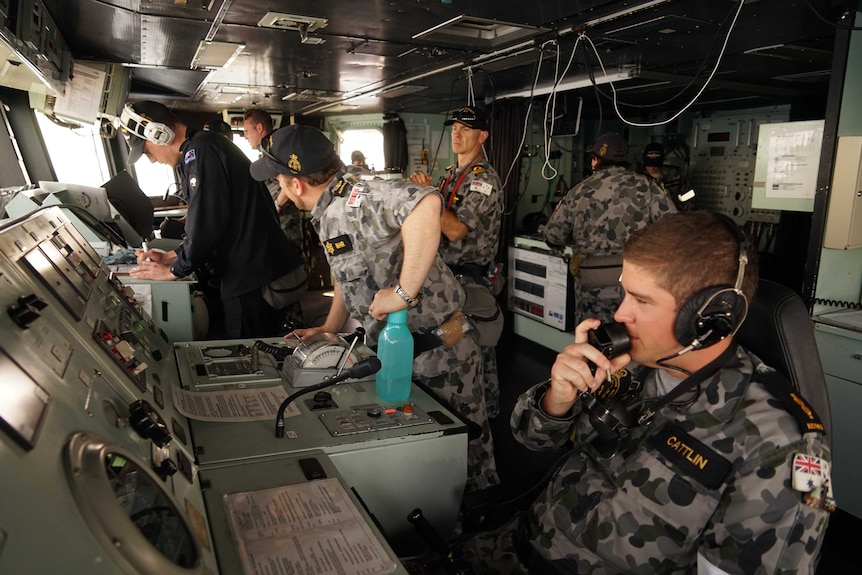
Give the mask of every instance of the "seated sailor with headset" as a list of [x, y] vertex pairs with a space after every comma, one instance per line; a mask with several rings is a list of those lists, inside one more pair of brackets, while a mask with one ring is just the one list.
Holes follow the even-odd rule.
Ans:
[[[623, 326], [586, 319], [575, 328], [575, 340], [557, 358], [548, 381], [535, 386], [520, 397], [510, 420], [517, 439], [531, 449], [559, 448], [573, 441], [547, 486], [525, 515], [492, 532], [480, 533], [461, 542], [460, 553], [480, 573], [695, 573], [701, 575], [784, 572], [813, 573], [834, 500], [829, 483], [830, 452], [822, 437], [823, 427], [803, 402], [801, 410], [784, 409], [784, 401], [801, 402], [786, 381], [734, 341], [734, 334], [744, 319], [757, 282], [756, 252], [736, 225], [724, 216], [701, 211], [669, 215], [633, 234], [624, 246], [621, 284], [626, 294], [614, 317]], [[609, 327], [623, 332], [616, 343]]]

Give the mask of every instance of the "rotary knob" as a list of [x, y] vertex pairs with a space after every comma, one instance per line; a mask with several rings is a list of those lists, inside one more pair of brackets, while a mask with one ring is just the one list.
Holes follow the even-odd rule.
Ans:
[[174, 475], [178, 470], [178, 466], [170, 459], [166, 459], [156, 467], [154, 467], [154, 470], [161, 479], [165, 481], [170, 477]]
[[130, 414], [129, 419], [130, 425], [142, 438], [151, 440], [159, 447], [164, 447], [171, 442], [172, 436], [164, 421], [155, 409], [145, 400], [141, 399], [130, 404], [129, 409]]

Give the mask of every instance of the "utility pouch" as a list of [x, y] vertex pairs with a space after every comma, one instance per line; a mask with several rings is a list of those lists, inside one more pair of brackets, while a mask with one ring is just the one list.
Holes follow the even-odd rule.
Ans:
[[583, 259], [578, 266], [580, 283], [582, 287], [586, 289], [613, 286], [617, 285], [622, 271], [622, 255], [610, 255], [608, 256], [589, 256]]
[[283, 309], [298, 301], [302, 293], [307, 292], [308, 280], [304, 266], [301, 265], [266, 285], [262, 289], [262, 295], [265, 301], [271, 306], [276, 309]]
[[478, 344], [482, 347], [493, 347], [497, 345], [504, 326], [504, 316], [492, 291], [485, 285], [468, 281], [464, 286], [466, 298], [462, 311], [475, 328], [472, 333]]

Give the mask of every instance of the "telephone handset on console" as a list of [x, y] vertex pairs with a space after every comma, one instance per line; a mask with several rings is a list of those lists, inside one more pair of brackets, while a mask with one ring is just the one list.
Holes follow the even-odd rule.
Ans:
[[[579, 396], [583, 409], [588, 415], [593, 426], [599, 433], [600, 438], [609, 439], [628, 436], [634, 423], [632, 415], [628, 412], [623, 402], [615, 398], [626, 390], [619, 389], [619, 381], [614, 382], [609, 379], [593, 391], [582, 392]], [[602, 324], [597, 328], [588, 332], [588, 343], [601, 351], [606, 357], [611, 358], [628, 352], [632, 346], [624, 324], [613, 322]], [[595, 375], [596, 365], [588, 361], [591, 372]]]

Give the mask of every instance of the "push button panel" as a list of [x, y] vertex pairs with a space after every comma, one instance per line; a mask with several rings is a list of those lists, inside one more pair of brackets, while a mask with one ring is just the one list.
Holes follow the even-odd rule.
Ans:
[[320, 419], [334, 437], [346, 435], [380, 431], [433, 423], [433, 419], [423, 410], [419, 406], [412, 404], [396, 405], [364, 404], [353, 406], [348, 410], [320, 414]]

